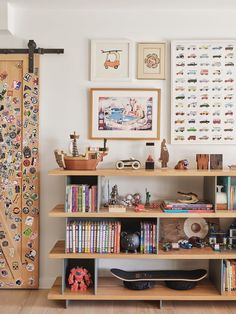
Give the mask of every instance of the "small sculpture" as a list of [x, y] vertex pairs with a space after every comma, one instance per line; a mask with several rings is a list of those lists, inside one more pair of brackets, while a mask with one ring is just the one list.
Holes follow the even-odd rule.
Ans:
[[107, 155], [108, 154], [107, 141], [105, 138], [104, 141], [103, 147], [87, 147], [86, 150], [85, 154], [79, 154], [77, 144], [77, 139], [80, 137], [75, 132], [72, 134], [70, 134], [70, 139], [73, 139], [72, 143], [71, 154], [69, 155], [63, 152], [64, 151], [55, 150], [54, 153], [57, 164], [58, 163], [59, 167], [68, 170], [96, 170], [96, 168], [99, 162], [103, 161], [103, 157]]
[[82, 267], [71, 268], [70, 273], [68, 278], [68, 282], [71, 287], [71, 291], [79, 291], [77, 290], [83, 291], [87, 290], [87, 289], [92, 283], [91, 275], [88, 271], [88, 270]]
[[161, 151], [159, 160], [161, 163], [161, 167], [163, 168], [167, 168], [167, 164], [169, 161], [169, 153], [167, 148], [166, 141], [167, 140], [163, 139], [161, 145]]
[[129, 158], [131, 159], [121, 160], [117, 161], [116, 164], [116, 168], [120, 170], [126, 168], [131, 168], [135, 170], [138, 170], [141, 166], [141, 165], [140, 161], [133, 158]]
[[118, 186], [116, 185], [115, 184], [112, 188], [111, 195], [110, 193], [111, 199], [110, 197], [109, 204], [112, 205], [117, 205], [118, 203], [119, 196], [118, 191]]
[[185, 159], [183, 160], [178, 161], [178, 162], [175, 167], [176, 170], [185, 170], [189, 169], [187, 168], [189, 164], [189, 162]]
[[148, 192], [146, 188], [145, 192], [146, 190], [146, 197], [145, 206], [150, 206], [150, 201], [151, 195], [149, 191]]
[[182, 195], [186, 198], [177, 200], [182, 203], [191, 204], [197, 203], [199, 200], [198, 195], [192, 192], [187, 193], [181, 192], [177, 192], [177, 193]]

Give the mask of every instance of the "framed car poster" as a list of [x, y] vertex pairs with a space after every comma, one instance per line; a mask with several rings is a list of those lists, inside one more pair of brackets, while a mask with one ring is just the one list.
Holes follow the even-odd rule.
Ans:
[[235, 94], [236, 60], [236, 40], [180, 40], [171, 42], [172, 100], [171, 142], [174, 144], [236, 144], [236, 98]]

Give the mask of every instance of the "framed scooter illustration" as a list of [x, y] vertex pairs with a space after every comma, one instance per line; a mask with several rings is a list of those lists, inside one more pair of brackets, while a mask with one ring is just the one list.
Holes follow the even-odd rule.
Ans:
[[110, 80], [119, 81], [124, 81], [131, 80], [131, 42], [128, 40], [91, 40], [91, 81], [112, 81]]

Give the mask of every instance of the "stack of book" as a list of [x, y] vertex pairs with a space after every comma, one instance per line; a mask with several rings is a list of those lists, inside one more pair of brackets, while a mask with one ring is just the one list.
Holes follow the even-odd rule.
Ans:
[[162, 210], [167, 213], [205, 213], [214, 212], [213, 205], [214, 204], [208, 203], [200, 202], [193, 204], [186, 203], [182, 203], [177, 201], [164, 200], [161, 205]]
[[67, 223], [66, 240], [66, 253], [120, 253], [120, 243], [121, 223], [117, 221], [71, 221]]
[[80, 185], [76, 185], [72, 184], [74, 185], [67, 185], [66, 188], [65, 207], [65, 211], [68, 212], [96, 212], [97, 210], [97, 186], [93, 185], [94, 186], [90, 186], [86, 184]]
[[223, 263], [223, 291], [235, 291], [236, 289], [236, 261], [234, 260], [224, 260]]
[[157, 227], [155, 223], [149, 222], [141, 222], [140, 225], [141, 232], [140, 239], [140, 253], [143, 254], [150, 254], [157, 253]]

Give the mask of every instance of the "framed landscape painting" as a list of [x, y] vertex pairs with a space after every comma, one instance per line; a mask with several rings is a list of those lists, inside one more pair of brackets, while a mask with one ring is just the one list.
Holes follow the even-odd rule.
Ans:
[[138, 61], [137, 78], [147, 80], [147, 79], [154, 80], [158, 80], [165, 79], [165, 75], [166, 51], [166, 44], [164, 43], [139, 43], [138, 46]]
[[91, 40], [91, 81], [109, 81], [113, 80], [118, 81], [126, 81], [131, 79], [131, 42], [128, 40]]
[[90, 132], [90, 138], [127, 139], [160, 139], [160, 89], [91, 89], [91, 109]]

